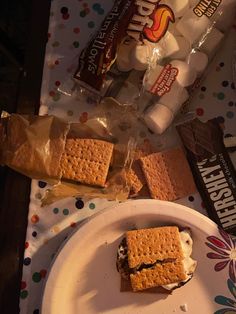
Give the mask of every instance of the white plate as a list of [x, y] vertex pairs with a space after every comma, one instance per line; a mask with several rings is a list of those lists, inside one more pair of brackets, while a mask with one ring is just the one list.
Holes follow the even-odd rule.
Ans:
[[[128, 201], [96, 215], [77, 230], [67, 241], [57, 256], [49, 274], [45, 288], [42, 305], [42, 314], [93, 314], [98, 313], [109, 314], [158, 314], [183, 313], [181, 306], [187, 304], [188, 313], [194, 314], [235, 313], [233, 302], [229, 307], [227, 297], [233, 299], [235, 294], [234, 289], [234, 264], [235, 250], [233, 241], [224, 233], [219, 231], [216, 225], [206, 217], [191, 209], [172, 203], [150, 200]], [[134, 227], [138, 228], [159, 226], [170, 224], [191, 227], [194, 243], [193, 256], [198, 262], [197, 269], [192, 280], [184, 286], [176, 290], [170, 296], [147, 293], [120, 292], [120, 276], [116, 269], [116, 256], [118, 244], [126, 231]], [[232, 312], [224, 312], [223, 308], [230, 308]], [[230, 278], [229, 277], [229, 268], [231, 264]]]

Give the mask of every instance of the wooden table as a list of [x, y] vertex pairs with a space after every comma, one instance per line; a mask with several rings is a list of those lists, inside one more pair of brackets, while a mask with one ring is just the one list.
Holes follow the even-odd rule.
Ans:
[[[0, 272], [0, 314], [14, 314], [19, 312], [19, 295], [24, 249], [25, 237], [27, 225], [27, 219], [31, 180], [5, 167], [0, 167]], [[0, 44], [0, 56], [8, 59], [18, 73], [18, 77], [16, 89], [16, 98], [12, 100], [7, 104], [1, 105], [0, 109], [6, 110], [10, 112], [27, 113], [38, 113], [41, 83], [44, 60], [45, 48], [47, 40], [48, 25], [50, 9], [50, 0], [44, 1], [30, 0], [32, 1], [23, 1], [23, 4], [16, 1], [10, 1], [5, 0], [1, 5], [6, 11], [11, 12], [12, 8], [16, 9], [20, 6], [26, 9], [25, 16], [28, 37], [26, 41], [23, 59], [15, 44], [8, 39], [8, 33], [0, 27], [0, 32], [6, 40]], [[12, 93], [11, 89], [8, 90], [7, 82], [0, 81], [0, 97], [3, 92]], [[20, 22], [20, 17], [14, 20]], [[22, 27], [16, 23], [15, 27]]]

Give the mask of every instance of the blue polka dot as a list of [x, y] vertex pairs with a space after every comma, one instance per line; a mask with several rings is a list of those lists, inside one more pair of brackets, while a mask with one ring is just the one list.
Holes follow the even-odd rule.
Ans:
[[69, 210], [67, 209], [63, 209], [63, 213], [64, 215], [68, 215], [69, 214]]
[[234, 113], [230, 111], [229, 110], [226, 114], [227, 118], [232, 119], [234, 117]]
[[94, 3], [93, 5], [93, 9], [96, 11], [100, 9], [101, 7], [102, 6], [98, 3]]
[[26, 257], [23, 262], [24, 265], [26, 266], [30, 265], [31, 261], [31, 258], [27, 257]]
[[219, 116], [216, 118], [218, 123], [224, 123], [225, 121], [224, 117], [220, 116]]
[[47, 184], [46, 182], [40, 181], [39, 180], [38, 185], [40, 188], [45, 188]]
[[81, 199], [77, 199], [76, 203], [75, 204], [76, 208], [78, 209], [82, 209], [84, 207], [84, 203]]

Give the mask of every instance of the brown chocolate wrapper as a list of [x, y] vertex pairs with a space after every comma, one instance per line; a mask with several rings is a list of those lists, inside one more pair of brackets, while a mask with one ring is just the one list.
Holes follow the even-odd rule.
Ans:
[[204, 123], [197, 119], [177, 126], [177, 130], [186, 149], [189, 163], [199, 192], [203, 200], [209, 216], [214, 221], [227, 232], [236, 235], [236, 173], [234, 167], [227, 151], [224, 145], [223, 137], [223, 133], [216, 119], [209, 120], [208, 122]]
[[114, 6], [105, 18], [99, 30], [92, 39], [80, 55], [78, 68], [74, 76], [75, 78], [79, 80], [80, 85], [93, 91], [100, 92], [103, 84], [106, 73], [108, 72], [116, 57], [117, 48], [126, 34], [126, 30], [131, 18], [135, 12], [136, 9], [135, 0], [116, 0]]
[[[0, 161], [1, 165], [6, 165], [15, 170], [31, 178], [45, 181], [52, 185], [46, 192], [42, 200], [42, 205], [46, 205], [63, 198], [73, 196], [77, 197], [81, 196], [89, 198], [106, 198], [110, 200], [124, 200], [128, 198], [129, 192], [129, 186], [126, 178], [126, 174], [131, 165], [136, 144], [137, 122], [136, 116], [130, 111], [123, 107], [118, 108], [118, 104], [111, 99], [107, 99], [96, 108], [86, 123], [69, 123], [53, 116], [23, 116], [16, 114], [10, 115], [4, 114], [1, 121], [0, 154]], [[88, 185], [62, 178], [62, 171], [60, 163], [64, 151], [66, 140], [70, 138], [97, 139], [109, 142], [114, 144], [113, 154], [108, 173], [105, 186], [104, 187]]]

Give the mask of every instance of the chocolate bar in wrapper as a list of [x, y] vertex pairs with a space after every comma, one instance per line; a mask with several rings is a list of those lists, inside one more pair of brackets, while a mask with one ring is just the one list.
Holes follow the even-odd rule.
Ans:
[[192, 121], [177, 126], [177, 130], [187, 151], [187, 157], [197, 186], [200, 194], [205, 204], [208, 213], [210, 217], [214, 221], [227, 232], [236, 235], [236, 172], [229, 155], [224, 145], [223, 133], [215, 118], [204, 123], [196, 119]]

